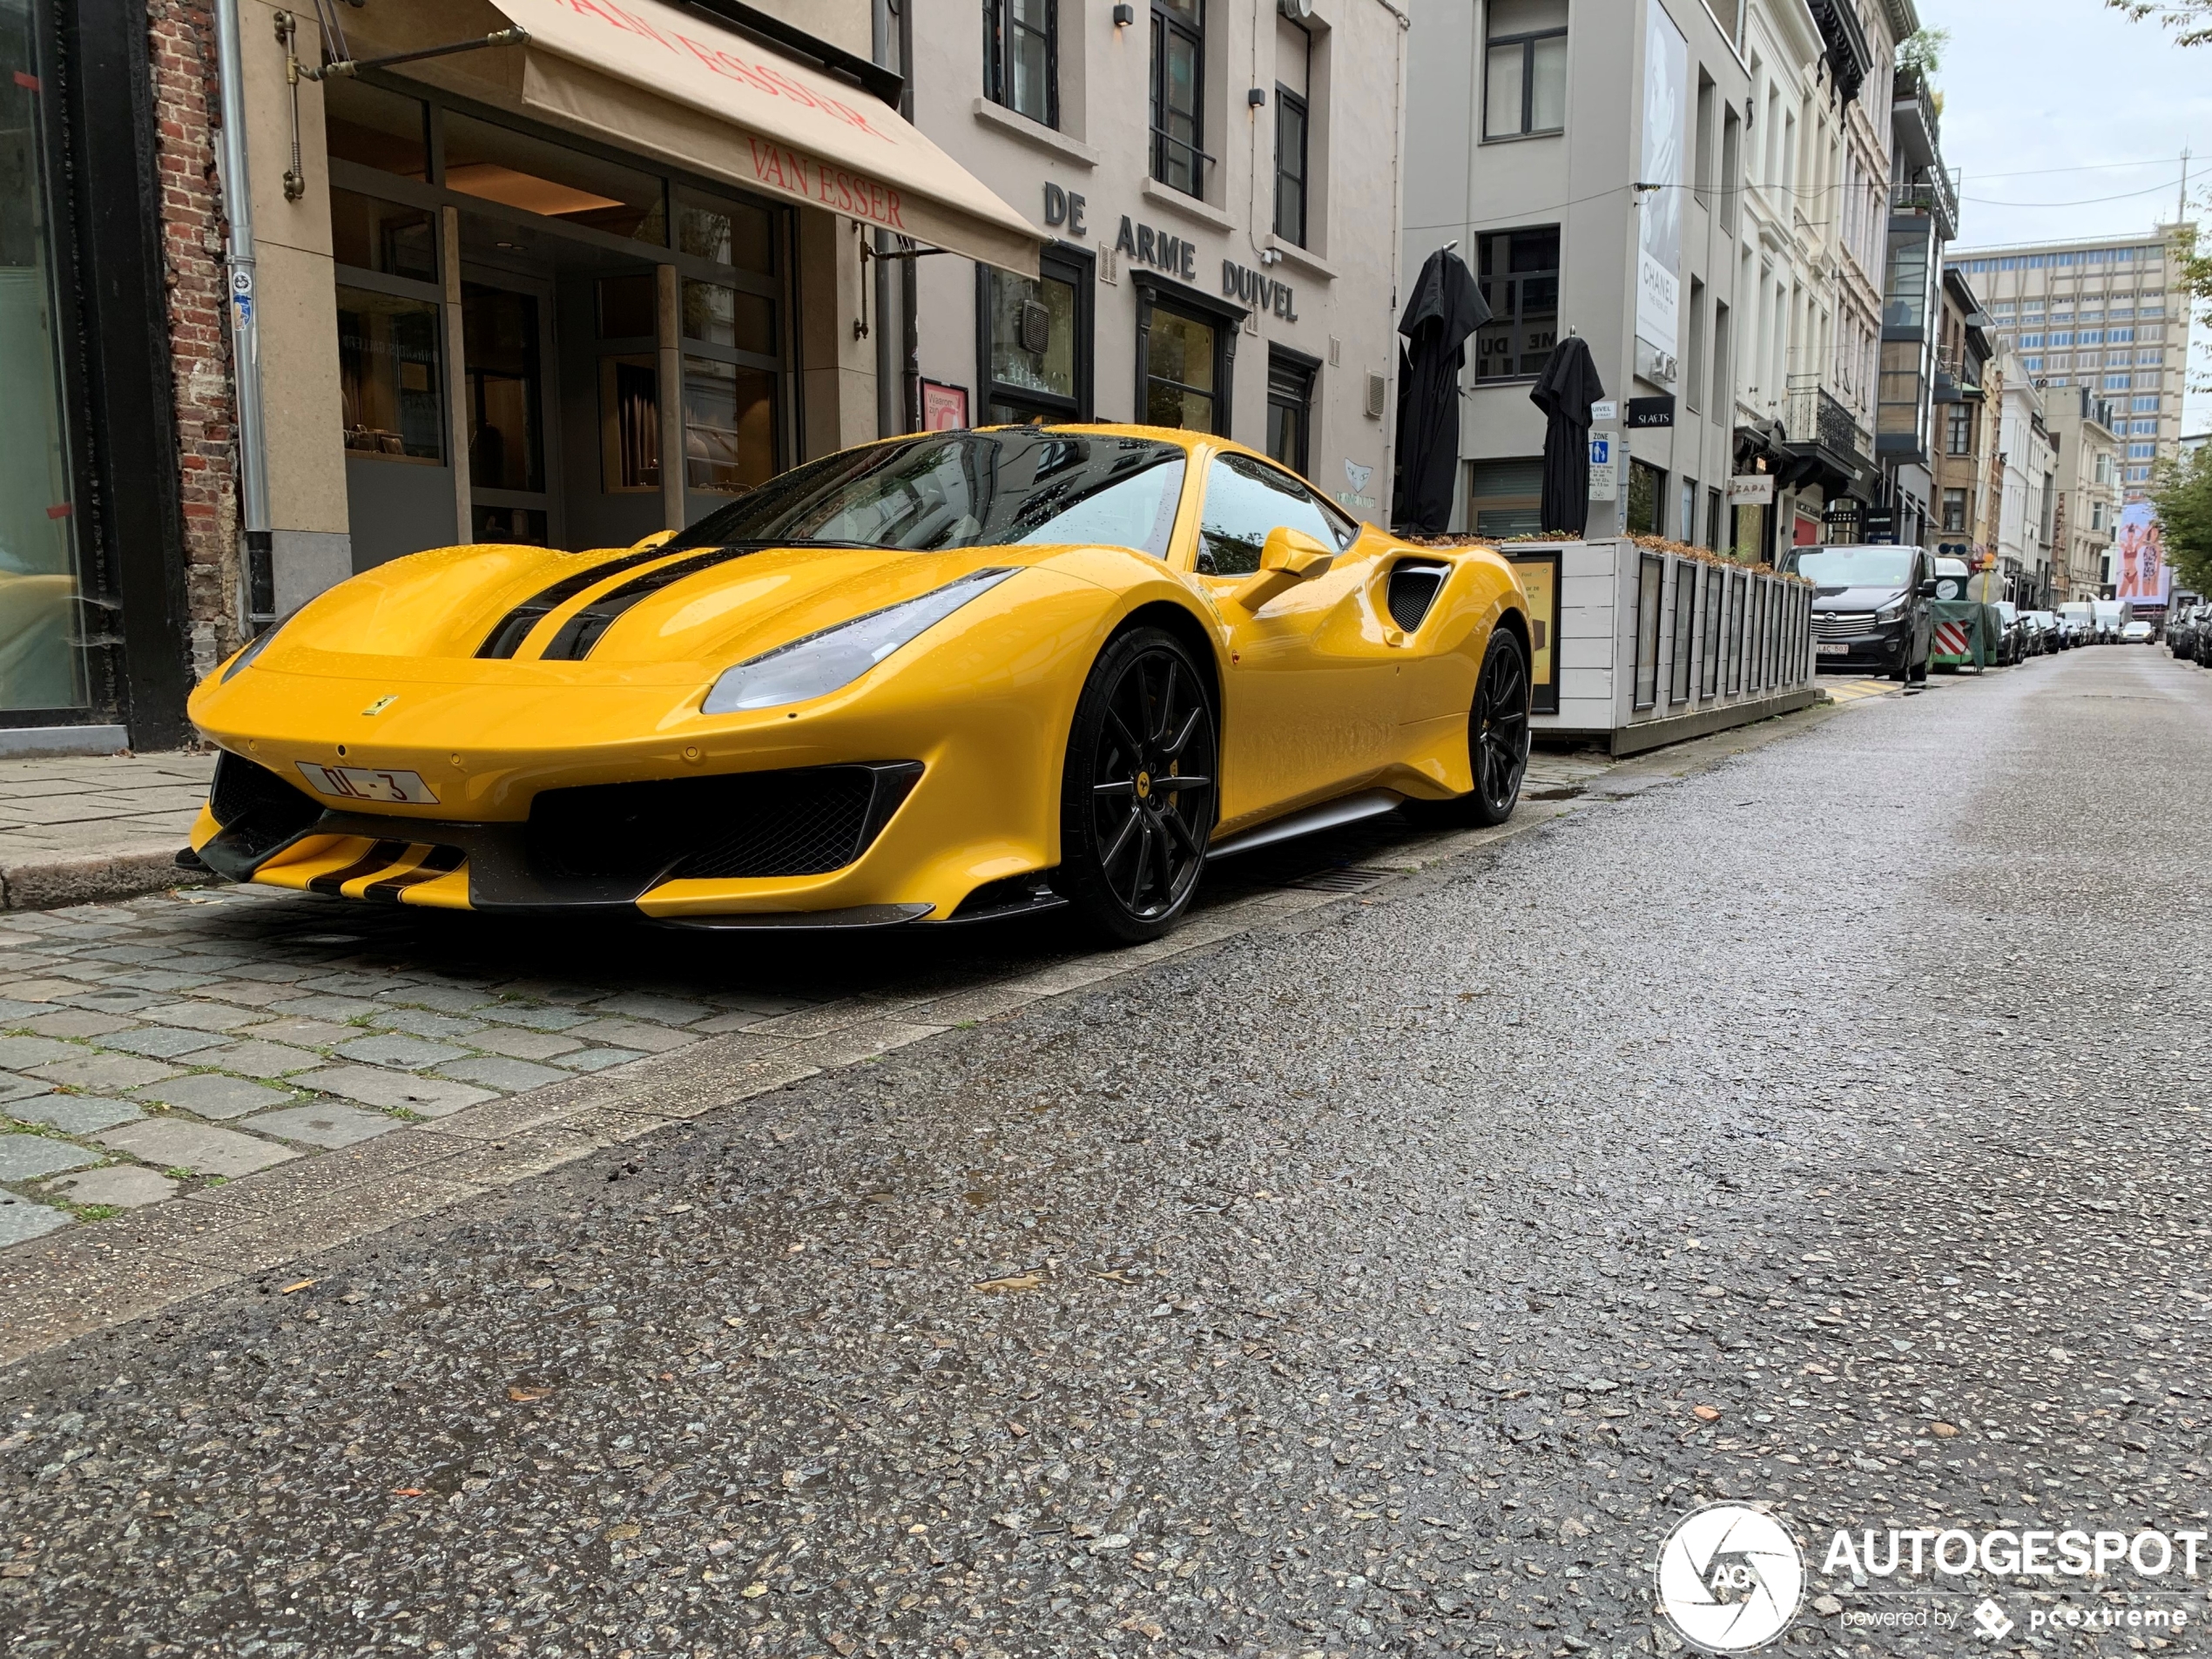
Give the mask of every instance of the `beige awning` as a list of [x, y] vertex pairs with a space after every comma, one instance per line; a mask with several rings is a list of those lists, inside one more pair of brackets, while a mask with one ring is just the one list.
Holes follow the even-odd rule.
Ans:
[[399, 73], [757, 191], [795, 199], [1022, 274], [1036, 276], [1042, 233], [891, 108], [857, 88], [661, 0], [374, 0], [361, 10], [341, 13], [349, 48], [356, 59], [450, 44], [519, 24], [529, 40], [395, 65]]

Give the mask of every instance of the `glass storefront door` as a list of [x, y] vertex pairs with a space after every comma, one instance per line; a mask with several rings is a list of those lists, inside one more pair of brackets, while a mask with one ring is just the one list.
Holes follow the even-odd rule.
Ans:
[[462, 290], [465, 395], [472, 519], [470, 539], [541, 546], [560, 544], [562, 529], [546, 476], [547, 433], [544, 364], [550, 356], [550, 294], [484, 281], [465, 280]]
[[72, 484], [53, 286], [53, 216], [42, 121], [45, 69], [37, 57], [33, 17], [23, 0], [0, 0], [0, 712], [80, 708], [88, 701], [82, 647], [78, 640], [80, 590]]

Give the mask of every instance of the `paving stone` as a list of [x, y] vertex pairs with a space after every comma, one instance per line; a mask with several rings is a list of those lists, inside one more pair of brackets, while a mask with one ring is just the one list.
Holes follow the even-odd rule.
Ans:
[[0, 996], [0, 1024], [10, 1025], [45, 1013], [44, 1005]]
[[[204, 997], [220, 998], [225, 1001], [257, 1010], [264, 1010], [271, 1004], [290, 999], [295, 993], [288, 984], [267, 984], [236, 977], [216, 981], [200, 988], [199, 995]], [[233, 968], [233, 975], [243, 971], [239, 968]]]
[[107, 1131], [96, 1137], [101, 1144], [127, 1153], [158, 1169], [183, 1168], [199, 1174], [236, 1177], [300, 1156], [289, 1149], [252, 1136], [175, 1118], [155, 1117]]
[[492, 1005], [497, 999], [480, 990], [442, 985], [404, 985], [377, 993], [378, 1000], [400, 1004], [408, 1004], [453, 1015], [467, 1014]]
[[711, 1014], [713, 1009], [703, 1004], [647, 993], [631, 992], [604, 998], [590, 1005], [593, 1015], [616, 1015], [676, 1026], [688, 1025]]
[[658, 1026], [628, 1021], [599, 1019], [570, 1028], [572, 1035], [596, 1042], [651, 1052], [663, 1052], [686, 1046], [695, 1040], [692, 1036]]
[[345, 1022], [364, 1015], [379, 1011], [379, 1004], [361, 998], [327, 995], [314, 995], [296, 997], [271, 1005], [271, 1012], [279, 1015]]
[[50, 1000], [59, 1004], [112, 1013], [135, 1013], [163, 1001], [146, 990], [121, 988], [104, 988], [80, 987], [64, 994], [53, 996]]
[[277, 1077], [327, 1063], [326, 1056], [307, 1049], [254, 1039], [203, 1052], [194, 1056], [195, 1062], [253, 1077]]
[[119, 1015], [84, 1009], [67, 1008], [47, 1012], [21, 1022], [25, 1028], [38, 1035], [56, 1038], [75, 1038], [95, 1037], [132, 1028], [135, 1022]]
[[480, 1022], [414, 1008], [395, 1007], [365, 1017], [378, 1029], [401, 1032], [428, 1039], [443, 1039], [473, 1043], [475, 1035], [489, 1028]]
[[68, 1142], [26, 1133], [0, 1134], [0, 1183], [14, 1184], [40, 1178], [98, 1162], [97, 1156]]
[[186, 1109], [201, 1117], [226, 1121], [297, 1098], [292, 1091], [218, 1075], [195, 1073], [137, 1090], [138, 1097]]
[[366, 1110], [355, 1106], [328, 1102], [263, 1114], [249, 1120], [245, 1127], [269, 1135], [330, 1149], [352, 1145], [404, 1126], [401, 1121], [381, 1112]]
[[257, 1013], [233, 1007], [194, 1000], [158, 1004], [144, 1011], [142, 1017], [152, 1024], [221, 1033], [253, 1022], [260, 1017]]
[[552, 1033], [501, 1028], [479, 1028], [477, 1034], [469, 1039], [472, 1047], [518, 1059], [543, 1060], [574, 1051], [584, 1046], [579, 1040]]
[[284, 1017], [260, 1022], [242, 1029], [238, 1035], [320, 1048], [327, 1048], [362, 1035], [361, 1028], [309, 1018]]
[[594, 1072], [647, 1057], [643, 1051], [617, 1048], [593, 1048], [556, 1057], [556, 1063], [574, 1071]]
[[465, 1058], [438, 1066], [437, 1075], [510, 1092], [518, 1092], [563, 1079], [569, 1073], [515, 1058], [490, 1055]]
[[32, 1239], [71, 1224], [71, 1217], [64, 1211], [0, 1191], [0, 1248]]
[[71, 1056], [30, 1069], [31, 1075], [71, 1088], [105, 1091], [122, 1090], [178, 1076], [178, 1069], [138, 1056], [73, 1049]]
[[132, 1103], [104, 1096], [47, 1093], [0, 1104], [0, 1114], [24, 1122], [40, 1123], [65, 1134], [87, 1135], [140, 1117], [143, 1112]]
[[159, 1058], [175, 1058], [220, 1045], [224, 1040], [220, 1034], [153, 1025], [100, 1038], [98, 1046], [105, 1049], [118, 1050]]
[[549, 1031], [563, 1031], [587, 1022], [590, 1016], [570, 1009], [532, 1007], [501, 1003], [484, 1008], [478, 1011], [482, 1019], [505, 1024]]
[[719, 1015], [698, 1023], [690, 1028], [698, 1035], [720, 1035], [750, 1027], [772, 1015], [750, 1010], [741, 1010]]
[[393, 976], [388, 974], [372, 974], [355, 972], [335, 972], [318, 974], [298, 981], [301, 990], [354, 997], [374, 997], [391, 988], [394, 983]]
[[49, 1086], [38, 1079], [18, 1076], [10, 1074], [0, 1073], [0, 1103], [47, 1092]]
[[70, 1044], [50, 1037], [0, 1036], [0, 1069], [20, 1070], [84, 1052]]
[[178, 1182], [140, 1165], [115, 1165], [63, 1177], [52, 1184], [52, 1190], [75, 1204], [129, 1209], [142, 1207], [172, 1197], [178, 1190]]
[[368, 1066], [333, 1067], [291, 1078], [293, 1083], [387, 1109], [404, 1109], [428, 1117], [442, 1117], [494, 1096], [494, 1091], [450, 1080], [415, 1076]]
[[466, 1056], [467, 1049], [400, 1033], [382, 1033], [337, 1045], [336, 1054], [341, 1057], [365, 1064], [394, 1067], [410, 1070], [422, 1069]]
[[175, 991], [192, 989], [212, 982], [217, 976], [212, 974], [195, 974], [147, 968], [134, 968], [107, 976], [105, 982], [111, 985], [132, 988], [145, 991]]

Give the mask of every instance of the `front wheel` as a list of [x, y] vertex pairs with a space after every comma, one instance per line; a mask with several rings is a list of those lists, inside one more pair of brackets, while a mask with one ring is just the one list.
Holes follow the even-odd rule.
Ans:
[[1501, 627], [1494, 630], [1486, 651], [1469, 718], [1470, 757], [1475, 787], [1467, 799], [1468, 815], [1480, 826], [1496, 826], [1509, 819], [1517, 805], [1530, 749], [1529, 677], [1524, 650], [1515, 635]]
[[1216, 815], [1217, 738], [1206, 681], [1183, 644], [1163, 630], [1139, 627], [1113, 639], [1093, 666], [1078, 703], [1064, 767], [1061, 818], [1062, 857], [1055, 885], [1092, 930], [1117, 943], [1142, 943], [1168, 933], [1186, 908], [1197, 884]]

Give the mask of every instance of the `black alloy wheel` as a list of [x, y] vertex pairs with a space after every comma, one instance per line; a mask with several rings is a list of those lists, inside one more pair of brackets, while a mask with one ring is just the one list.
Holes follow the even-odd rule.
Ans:
[[1495, 628], [1487, 648], [1470, 715], [1470, 756], [1475, 786], [1467, 803], [1474, 821], [1485, 826], [1503, 824], [1516, 808], [1530, 749], [1531, 733], [1529, 717], [1530, 680], [1524, 651], [1517, 637], [1503, 627]]
[[1079, 700], [1063, 773], [1061, 863], [1055, 884], [1091, 929], [1118, 943], [1140, 943], [1159, 937], [1174, 927], [1197, 888], [1216, 817], [1217, 736], [1206, 680], [1184, 645], [1165, 630], [1138, 627], [1113, 639], [1095, 664]]

